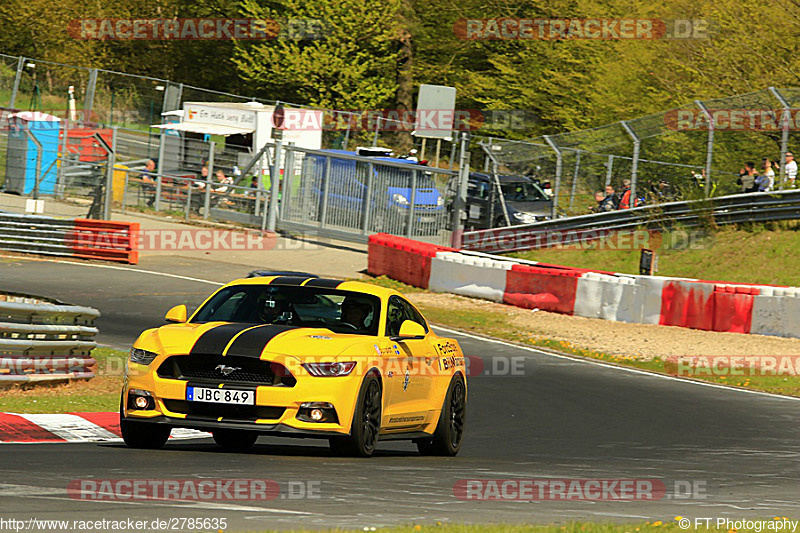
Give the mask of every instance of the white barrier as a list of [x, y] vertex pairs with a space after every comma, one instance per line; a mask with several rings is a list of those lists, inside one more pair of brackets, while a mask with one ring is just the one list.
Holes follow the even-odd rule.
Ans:
[[754, 296], [751, 330], [751, 333], [776, 336], [791, 337], [800, 337], [800, 289], [792, 287], [787, 288], [781, 287], [765, 287], [760, 287], [760, 295]]
[[431, 271], [428, 289], [437, 292], [446, 292], [485, 299], [499, 302], [503, 301], [506, 284], [506, 273], [517, 262], [507, 261], [500, 261], [483, 257], [466, 255], [455, 252], [438, 252], [431, 262]]

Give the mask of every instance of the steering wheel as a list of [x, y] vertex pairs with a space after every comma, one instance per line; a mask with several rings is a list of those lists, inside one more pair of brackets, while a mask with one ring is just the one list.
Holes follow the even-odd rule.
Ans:
[[354, 325], [346, 322], [341, 322], [337, 325], [345, 326], [351, 329], [356, 331], [360, 329]]

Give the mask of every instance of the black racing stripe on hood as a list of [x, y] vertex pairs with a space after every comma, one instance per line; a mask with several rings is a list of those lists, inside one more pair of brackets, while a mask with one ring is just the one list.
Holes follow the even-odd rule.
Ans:
[[266, 325], [254, 328], [239, 335], [231, 345], [225, 355], [228, 356], [235, 356], [260, 358], [261, 354], [269, 342], [276, 336], [282, 333], [296, 328], [295, 326], [279, 325]]
[[292, 276], [280, 276], [273, 279], [270, 283], [270, 285], [285, 285], [298, 286], [310, 278], [306, 277]]
[[315, 278], [317, 279], [312, 279], [307, 283], [303, 286], [308, 287], [325, 288], [334, 289], [338, 287], [344, 281], [340, 280], [331, 279]]
[[230, 324], [224, 324], [213, 328], [205, 332], [199, 337], [190, 351], [190, 354], [222, 354], [225, 348], [232, 339], [243, 330], [253, 327], [255, 324], [235, 323]]

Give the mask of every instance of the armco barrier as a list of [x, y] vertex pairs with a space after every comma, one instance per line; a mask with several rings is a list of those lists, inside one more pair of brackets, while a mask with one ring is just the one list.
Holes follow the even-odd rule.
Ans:
[[576, 298], [576, 289], [582, 272], [572, 270], [544, 268], [526, 265], [513, 265], [511, 269], [507, 271], [505, 292], [503, 302], [512, 305], [529, 309], [537, 309], [566, 314], [573, 314]]
[[0, 213], [0, 249], [16, 252], [75, 257], [115, 261], [136, 264], [138, 260], [139, 225], [135, 223], [101, 221], [81, 219], [63, 219], [40, 216]]
[[92, 323], [99, 315], [98, 311], [92, 308], [47, 302], [40, 298], [10, 294], [0, 294], [0, 385], [19, 384], [87, 379], [95, 376], [92, 368], [96, 362], [91, 356], [91, 351], [96, 345], [93, 338], [98, 332]]
[[421, 288], [428, 288], [431, 269], [431, 261], [439, 251], [452, 251], [452, 248], [417, 241], [387, 234], [374, 234], [369, 237], [368, 246], [368, 273], [377, 276], [383, 275], [410, 285]]
[[440, 292], [446, 292], [485, 299], [499, 302], [503, 301], [506, 288], [506, 281], [507, 273], [516, 263], [512, 262], [465, 255], [454, 252], [438, 252], [431, 262], [429, 283], [428, 288], [433, 291]]

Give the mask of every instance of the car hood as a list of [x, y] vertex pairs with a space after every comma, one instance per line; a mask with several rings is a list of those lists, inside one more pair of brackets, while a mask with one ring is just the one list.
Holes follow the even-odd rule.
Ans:
[[199, 324], [192, 323], [167, 325], [144, 332], [136, 344], [140, 348], [171, 354], [220, 354], [259, 358], [268, 358], [277, 354], [295, 357], [301, 360], [309, 358], [334, 357], [356, 344], [364, 344], [369, 347], [375, 341], [375, 337], [364, 335], [335, 333], [326, 328], [310, 328], [274, 325], [261, 325], [219, 322], [211, 322]]
[[552, 201], [512, 201], [506, 200], [506, 205], [510, 208], [511, 212], [519, 212], [528, 213], [539, 216], [550, 216], [552, 208]]

